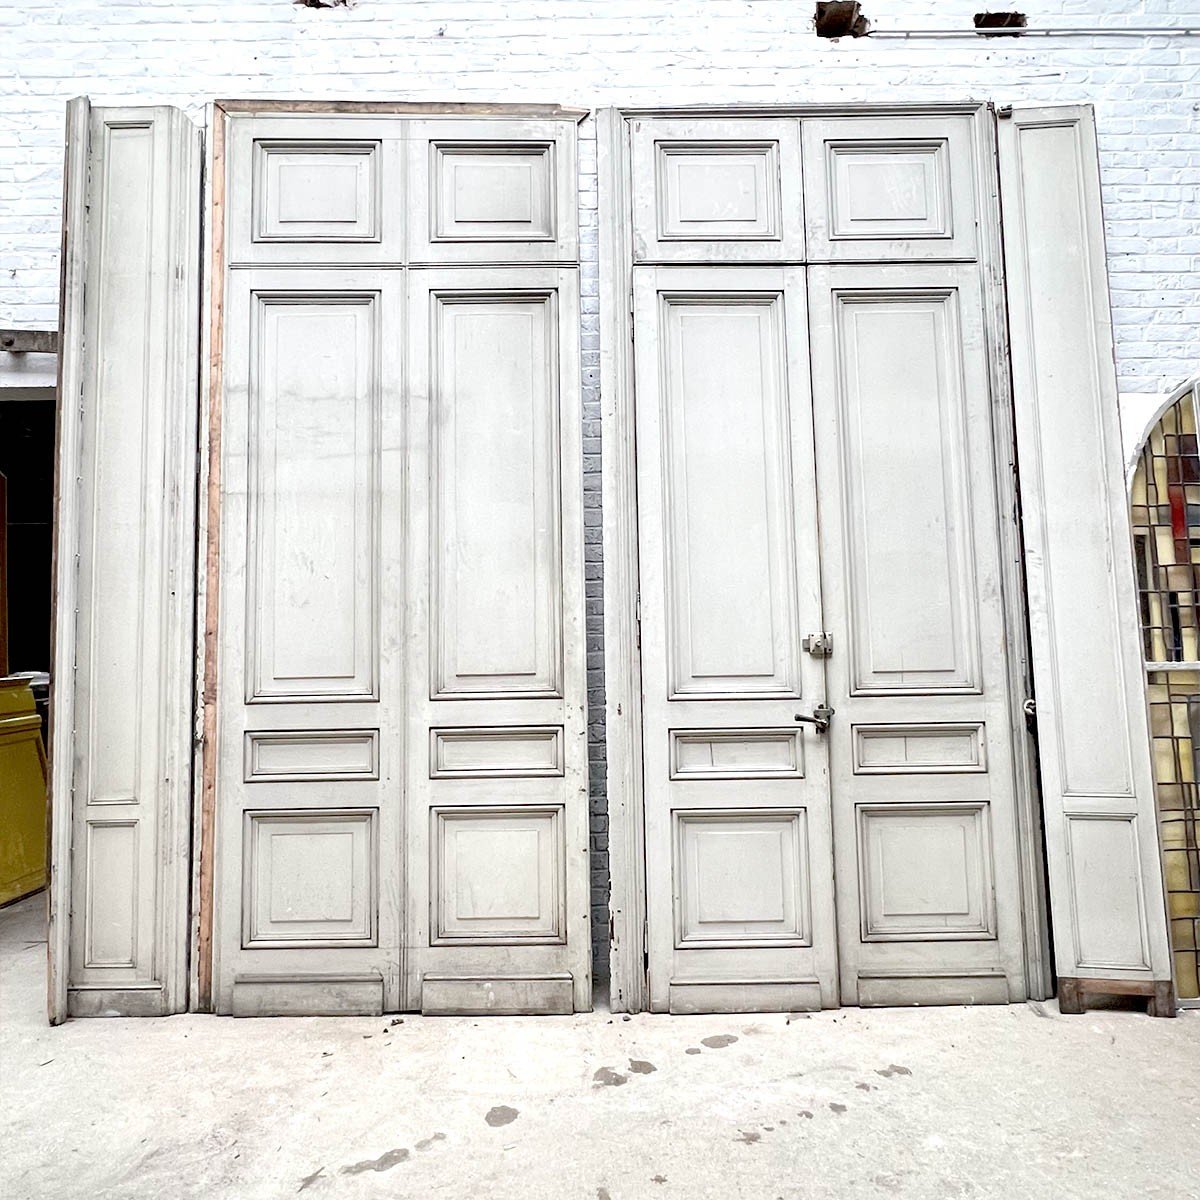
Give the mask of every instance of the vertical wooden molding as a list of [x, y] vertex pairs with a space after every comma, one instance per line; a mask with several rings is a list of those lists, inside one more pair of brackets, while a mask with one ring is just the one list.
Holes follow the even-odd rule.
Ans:
[[75, 561], [79, 522], [77, 482], [80, 468], [80, 407], [83, 384], [83, 307], [87, 257], [87, 197], [90, 138], [90, 103], [85, 96], [68, 102], [66, 117], [63, 212], [60, 269], [59, 343], [56, 430], [54, 520], [49, 770], [50, 788], [50, 885], [48, 893], [48, 947], [47, 1008], [51, 1024], [66, 1020], [70, 937], [75, 642], [78, 574]]
[[225, 214], [225, 151], [227, 120], [223, 106], [213, 105], [209, 226], [210, 230], [208, 356], [207, 366], [208, 394], [206, 517], [207, 535], [204, 563], [203, 607], [202, 780], [200, 789], [197, 957], [197, 1008], [203, 1012], [212, 1010], [215, 822], [216, 818], [218, 640], [220, 547], [221, 371], [223, 341]]
[[642, 809], [641, 682], [638, 642], [638, 555], [634, 401], [632, 378], [632, 247], [628, 150], [625, 119], [619, 109], [601, 109], [597, 116], [599, 191], [603, 538], [605, 550], [604, 590], [607, 787], [610, 829], [611, 1004], [613, 1011], [641, 1011], [646, 1007], [644, 814]]
[[987, 351], [993, 397], [992, 418], [1001, 551], [1004, 616], [1008, 639], [1008, 683], [1014, 765], [1026, 981], [1030, 999], [1045, 999], [1053, 994], [1041, 816], [1038, 797], [1036, 746], [1022, 709], [1025, 701], [1032, 693], [1032, 682], [1018, 483], [1001, 223], [995, 109], [990, 105], [976, 114], [980, 218], [980, 259], [983, 281]]
[[1014, 394], [1050, 900], [1057, 973], [1068, 1005], [1078, 989], [1073, 981], [1109, 982], [1115, 992], [1132, 983], [1170, 980], [1171, 967], [1160, 862], [1130, 531], [1123, 474], [1094, 123], [1090, 106], [1017, 110], [998, 124]]
[[202, 134], [179, 110], [165, 107], [92, 109], [81, 99], [68, 110], [56, 508], [51, 921], [50, 1018], [100, 1013], [159, 1014], [186, 1009], [194, 621], [196, 416], [198, 393], [199, 216]]

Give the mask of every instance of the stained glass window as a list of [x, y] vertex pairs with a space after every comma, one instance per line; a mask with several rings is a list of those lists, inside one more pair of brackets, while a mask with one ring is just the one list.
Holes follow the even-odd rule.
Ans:
[[1157, 804], [1178, 995], [1180, 999], [1200, 999], [1200, 789], [1197, 752], [1200, 747], [1200, 465], [1193, 394], [1190, 390], [1165, 412], [1146, 440], [1135, 474], [1132, 492], [1132, 517], [1145, 657], [1149, 668], [1148, 684]]

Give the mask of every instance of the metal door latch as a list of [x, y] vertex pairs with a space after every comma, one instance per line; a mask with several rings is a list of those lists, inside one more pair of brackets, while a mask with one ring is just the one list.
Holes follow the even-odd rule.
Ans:
[[831, 656], [833, 651], [833, 635], [825, 631], [804, 636], [802, 643], [803, 648], [814, 657], [827, 658]]
[[796, 722], [813, 724], [819, 734], [827, 731], [835, 712], [833, 708], [825, 704], [820, 704], [814, 707], [813, 714], [809, 716], [797, 713], [793, 716]]

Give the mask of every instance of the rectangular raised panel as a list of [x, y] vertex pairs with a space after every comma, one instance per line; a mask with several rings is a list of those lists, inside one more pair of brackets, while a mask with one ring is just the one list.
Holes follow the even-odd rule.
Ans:
[[830, 238], [947, 238], [952, 236], [949, 183], [948, 144], [944, 139], [908, 142], [828, 142], [826, 146], [831, 193]]
[[893, 116], [881, 114], [867, 116], [814, 118], [802, 121], [809, 262], [971, 260], [977, 256], [979, 217], [976, 210], [977, 116], [945, 113], [925, 116]]
[[1071, 885], [1071, 913], [1078, 951], [1078, 967], [1082, 970], [1145, 970], [1149, 966], [1136, 821], [1131, 815], [1071, 815], [1066, 818], [1067, 852]]
[[724, 730], [671, 730], [671, 779], [743, 779], [803, 776], [803, 745], [800, 729]]
[[138, 840], [139, 824], [136, 820], [90, 821], [86, 822], [86, 860], [85, 931], [83, 967], [133, 968], [137, 958], [138, 864]]
[[552, 696], [561, 694], [561, 570], [556, 319], [556, 294], [515, 292], [498, 294], [434, 295], [431, 402], [433, 443], [432, 486], [435, 510], [431, 609], [434, 635], [432, 696]]
[[852, 688], [853, 692], [934, 694], [979, 691], [977, 604], [970, 521], [971, 505], [966, 457], [966, 422], [956, 290], [930, 292], [881, 290], [877, 292], [837, 292], [834, 296], [844, 501], [847, 523], [848, 591], [851, 609]]
[[431, 241], [554, 241], [556, 237], [555, 186], [556, 170], [554, 142], [462, 143], [432, 141], [430, 171], [433, 184]]
[[256, 242], [370, 242], [379, 240], [379, 142], [328, 142], [255, 139], [254, 146], [254, 194], [253, 237]]
[[244, 813], [243, 944], [245, 948], [266, 947], [369, 946], [376, 944], [376, 809], [328, 811], [306, 810]]
[[712, 696], [752, 697], [797, 695], [799, 679], [791, 463], [782, 294], [666, 296], [662, 298], [663, 457], [669, 687], [671, 697]]
[[301, 1016], [380, 1016], [383, 1011], [383, 979], [377, 974], [348, 975], [294, 974], [246, 975], [236, 977], [232, 990], [231, 1014], [236, 1017]]
[[962, 1005], [1007, 1004], [1014, 1000], [1007, 977], [1001, 974], [982, 974], [923, 974], [884, 976], [860, 975], [857, 987], [857, 1004], [862, 1007], [902, 1007], [932, 1005]]
[[424, 974], [421, 988], [421, 1013], [426, 1015], [568, 1015], [574, 1012], [572, 975], [564, 974], [542, 976], [451, 976]]
[[672, 981], [669, 986], [668, 1012], [675, 1015], [722, 1013], [772, 1012], [776, 1013], [818, 1011], [823, 1007], [821, 984], [816, 981], [781, 981], [750, 979], [746, 980], [716, 980], [700, 982]]
[[538, 727], [431, 729], [431, 778], [516, 777], [561, 776], [564, 772], [563, 745], [563, 730], [561, 726]]
[[774, 945], [806, 946], [811, 944], [808, 886], [807, 816], [804, 810], [746, 810], [675, 812], [676, 943], [678, 947], [729, 947]]
[[276, 782], [327, 781], [360, 779], [373, 780], [379, 778], [379, 730], [287, 730], [262, 732], [246, 732], [245, 740], [244, 781], [249, 782]]
[[970, 773], [986, 771], [985, 748], [982, 723], [946, 724], [887, 724], [854, 726], [854, 771], [858, 774]]
[[372, 699], [376, 693], [378, 574], [377, 516], [379, 391], [376, 362], [380, 351], [376, 294], [260, 294], [255, 295], [251, 332], [249, 525], [248, 529], [247, 700]]
[[473, 118], [413, 120], [406, 123], [408, 177], [406, 215], [409, 261], [420, 264], [521, 263], [576, 262], [579, 254], [576, 148], [577, 123], [569, 118], [528, 119], [478, 116]]
[[[157, 297], [152, 287], [155, 125], [150, 120], [103, 125], [102, 241], [120, 249], [121, 258], [100, 275], [93, 330], [104, 347], [103, 361], [97, 365], [97, 411], [89, 423], [95, 444], [91, 520], [81, 627], [86, 641], [80, 652], [103, 699], [88, 710], [86, 787], [88, 803], [137, 803], [140, 799], [140, 711], [146, 699], [137, 676], [150, 665], [141, 650], [156, 614], [143, 588], [150, 582], [140, 568], [147, 551], [156, 554], [158, 508], [146, 491], [160, 486], [153, 473], [154, 462], [162, 458], [161, 425], [154, 412], [158, 399], [147, 363], [147, 332]], [[104, 686], [108, 680], [124, 679], [123, 686]]]
[[431, 945], [470, 943], [482, 945], [563, 943], [564, 939], [565, 870], [561, 806], [533, 807], [433, 808], [431, 904]]
[[862, 934], [863, 941], [994, 938], [995, 932], [990, 839], [986, 804], [902, 804], [858, 806], [858, 815]]
[[741, 118], [677, 117], [632, 120], [633, 229], [634, 257], [637, 262], [785, 262], [803, 259], [804, 233], [799, 124], [794, 118], [749, 119]]
[[658, 237], [663, 240], [732, 240], [778, 241], [781, 235], [780, 216], [781, 207], [778, 142], [746, 143], [673, 142], [657, 142]]

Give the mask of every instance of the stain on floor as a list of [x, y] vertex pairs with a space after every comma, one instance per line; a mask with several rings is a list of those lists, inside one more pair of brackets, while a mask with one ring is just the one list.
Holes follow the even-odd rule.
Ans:
[[629, 1066], [629, 1071], [635, 1074], [647, 1075], [656, 1071], [657, 1069], [653, 1063], [643, 1060], [630, 1059]]
[[519, 1115], [519, 1110], [505, 1105], [499, 1105], [490, 1109], [484, 1118], [487, 1124], [492, 1127], [501, 1127], [512, 1123]]
[[601, 1067], [594, 1073], [593, 1080], [596, 1086], [610, 1086], [614, 1087], [624, 1085], [628, 1080], [627, 1076], [608, 1067]]
[[711, 1049], [717, 1049], [726, 1047], [739, 1041], [736, 1035], [722, 1034], [720, 1035], [714, 1035], [701, 1039], [702, 1045]]
[[347, 1175], [356, 1175], [368, 1172], [382, 1172], [388, 1170], [405, 1161], [411, 1156], [408, 1148], [396, 1148], [386, 1152], [377, 1158], [363, 1161], [342, 1167], [340, 1173]]
[[894, 1076], [912, 1076], [912, 1071], [905, 1066], [895, 1064], [891, 1064], [885, 1069], [877, 1070], [876, 1074], [886, 1078]]

